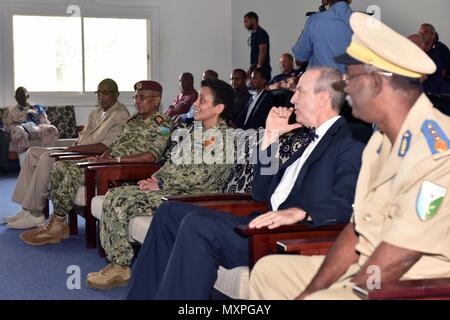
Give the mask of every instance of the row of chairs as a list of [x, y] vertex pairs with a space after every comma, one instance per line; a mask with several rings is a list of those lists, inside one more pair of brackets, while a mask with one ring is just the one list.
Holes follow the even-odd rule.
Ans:
[[[236, 232], [249, 239], [250, 268], [241, 268], [237, 270], [226, 270], [220, 267], [215, 288], [227, 296], [236, 299], [248, 299], [248, 276], [251, 269], [256, 262], [265, 255], [277, 253], [294, 253], [306, 255], [326, 254], [345, 225], [336, 224], [313, 229], [309, 224], [298, 224], [290, 226], [285, 226], [271, 230], [266, 228], [260, 229], [250, 229], [246, 226], [237, 226]], [[78, 164], [85, 172], [85, 185], [78, 191], [75, 208], [69, 215], [69, 222], [71, 235], [78, 234], [78, 214], [85, 219], [86, 231], [85, 236], [87, 248], [93, 248], [97, 246], [98, 221], [99, 215], [95, 214], [97, 218], [92, 213], [92, 199], [96, 196], [105, 195], [110, 188], [120, 186], [125, 182], [136, 181], [149, 177], [161, 167], [154, 164], [134, 164], [112, 163], [105, 164], [84, 162]], [[382, 286], [383, 290], [372, 291], [366, 288], [366, 294], [361, 296], [366, 299], [425, 299], [434, 298], [443, 299], [450, 298], [450, 279], [433, 279], [435, 280], [401, 281]], [[229, 193], [195, 196], [184, 196], [170, 197], [169, 201], [185, 201], [205, 207], [238, 215], [246, 215], [255, 211], [267, 212], [267, 204], [253, 201], [248, 193]], [[57, 153], [53, 155], [57, 160], [79, 160], [88, 156], [80, 154]], [[293, 146], [291, 152], [296, 152], [295, 134], [286, 137], [285, 145]], [[148, 220], [143, 230], [147, 230], [152, 217], [144, 217]], [[143, 237], [134, 237], [138, 244], [142, 242], [145, 237], [145, 232]], [[248, 172], [245, 168], [242, 172]]]

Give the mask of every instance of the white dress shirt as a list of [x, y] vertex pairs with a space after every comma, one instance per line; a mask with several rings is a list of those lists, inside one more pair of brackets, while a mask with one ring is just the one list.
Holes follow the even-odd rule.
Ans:
[[290, 165], [285, 171], [281, 180], [276, 189], [272, 195], [270, 199], [273, 211], [277, 211], [279, 206], [287, 199], [294, 186], [296, 180], [304, 164], [315, 148], [319, 143], [322, 138], [331, 127], [340, 117], [339, 115], [328, 120], [319, 126], [316, 130], [316, 134], [318, 137], [307, 146], [300, 158]]

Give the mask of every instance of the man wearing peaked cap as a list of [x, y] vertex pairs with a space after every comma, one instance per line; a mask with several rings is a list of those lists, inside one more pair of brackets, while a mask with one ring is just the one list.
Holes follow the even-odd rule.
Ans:
[[450, 177], [450, 119], [436, 110], [421, 89], [420, 76], [434, 72], [436, 67], [427, 55], [409, 40], [377, 20], [362, 13], [354, 13], [350, 20], [354, 35], [345, 55], [336, 58], [347, 65], [347, 74], [341, 82], [335, 84], [349, 95], [354, 115], [367, 122], [376, 124], [379, 130], [374, 133], [363, 154], [363, 162], [357, 183], [352, 221], [344, 229], [327, 256], [306, 257], [296, 256], [269, 256], [259, 261], [252, 272], [250, 282], [250, 297], [258, 299], [354, 299], [361, 298], [359, 291], [366, 291], [370, 284], [374, 290], [382, 289], [385, 282], [413, 279], [450, 277], [450, 197], [448, 193]]

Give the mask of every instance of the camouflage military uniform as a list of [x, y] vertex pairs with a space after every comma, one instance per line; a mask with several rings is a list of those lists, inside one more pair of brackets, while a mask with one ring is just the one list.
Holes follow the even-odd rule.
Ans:
[[[191, 132], [189, 136], [178, 144], [172, 152], [171, 160], [165, 163], [153, 176], [160, 180], [161, 191], [140, 190], [135, 186], [130, 186], [115, 188], [108, 192], [104, 203], [100, 226], [100, 238], [102, 246], [106, 253], [109, 261], [121, 265], [130, 265], [133, 257], [133, 251], [128, 239], [128, 225], [130, 220], [137, 216], [150, 216], [161, 203], [161, 197], [172, 195], [200, 194], [222, 192], [233, 165], [225, 163], [225, 155], [223, 162], [211, 164], [213, 157], [218, 154], [210, 151], [224, 150], [225, 132], [228, 127], [223, 121], [217, 127], [204, 131], [202, 139], [195, 139], [195, 133]], [[191, 163], [180, 163], [174, 157], [181, 148], [189, 147], [191, 154], [186, 156], [192, 155], [192, 145], [195, 145], [193, 150], [202, 151], [204, 162], [196, 164], [191, 157]]]
[[14, 150], [19, 153], [25, 152], [30, 146], [30, 140], [40, 141], [40, 147], [50, 147], [54, 145], [58, 138], [58, 130], [55, 126], [51, 125], [43, 108], [41, 105], [29, 105], [27, 108], [17, 105], [14, 107], [8, 108], [3, 116], [3, 120], [6, 130], [9, 134]]
[[[122, 133], [112, 142], [109, 148], [111, 157], [114, 158], [135, 155], [149, 152], [155, 156], [155, 162], [158, 161], [165, 149], [170, 136], [173, 125], [171, 118], [164, 115], [159, 112], [144, 120], [139, 116], [135, 116], [130, 119], [125, 126]], [[52, 200], [55, 214], [62, 216], [66, 215], [73, 207], [77, 190], [84, 184], [84, 174], [77, 165], [77, 161], [57, 161], [54, 166], [50, 178], [50, 199]]]

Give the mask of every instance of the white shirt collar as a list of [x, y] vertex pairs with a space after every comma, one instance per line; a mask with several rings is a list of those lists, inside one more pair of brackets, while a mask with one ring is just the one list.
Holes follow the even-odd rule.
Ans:
[[332, 126], [335, 122], [341, 118], [339, 115], [332, 118], [331, 118], [323, 123], [316, 129], [316, 133], [319, 137], [319, 138], [323, 137], [326, 133]]

